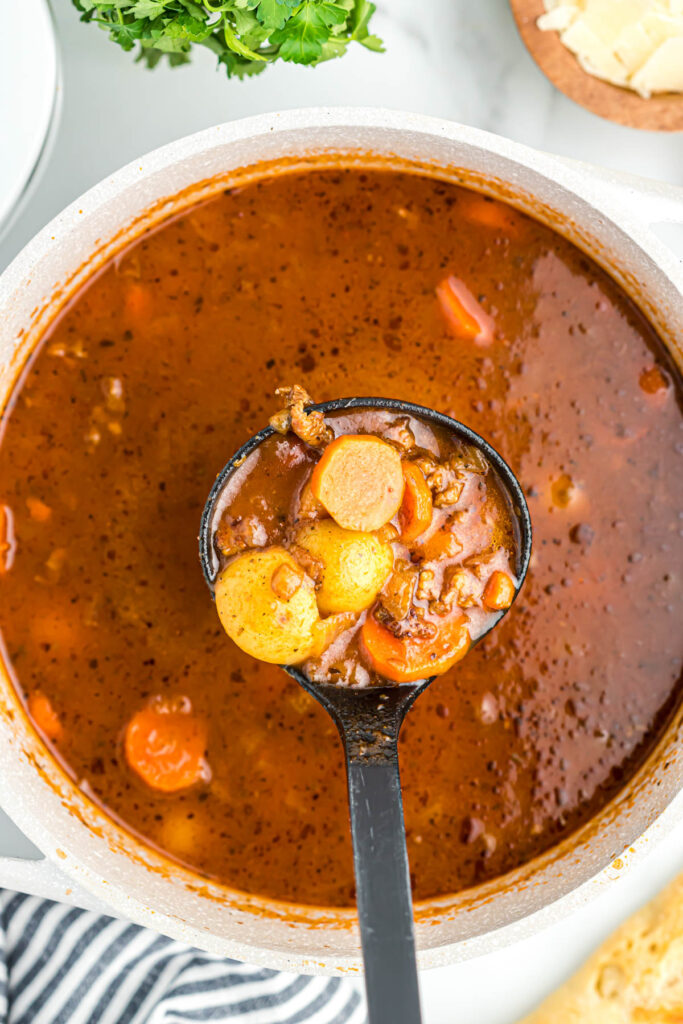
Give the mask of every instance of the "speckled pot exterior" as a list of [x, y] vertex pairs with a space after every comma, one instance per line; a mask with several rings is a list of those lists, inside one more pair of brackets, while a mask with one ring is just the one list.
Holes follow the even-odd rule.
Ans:
[[[4, 406], [20, 373], [51, 317], [90, 274], [143, 228], [245, 176], [255, 163], [284, 161], [290, 166], [342, 162], [408, 167], [456, 181], [502, 197], [561, 231], [603, 265], [629, 292], [658, 329], [679, 366], [683, 366], [683, 269], [648, 226], [657, 221], [683, 222], [683, 191], [560, 160], [483, 132], [444, 121], [391, 111], [335, 108], [284, 112], [221, 125], [160, 148], [114, 173], [66, 209], [29, 244], [0, 278], [0, 401]], [[0, 804], [46, 857], [36, 862], [0, 859], [0, 883], [125, 917], [201, 948], [246, 961], [305, 973], [341, 973], [361, 970], [359, 939], [352, 912], [280, 904], [227, 889], [172, 864], [129, 834], [90, 801], [55, 763], [28, 721], [6, 665], [0, 672]], [[683, 722], [679, 714], [638, 776], [601, 814], [567, 842], [510, 875], [459, 895], [416, 906], [420, 966], [438, 966], [484, 953], [531, 934], [597, 894], [683, 817], [681, 738]]]

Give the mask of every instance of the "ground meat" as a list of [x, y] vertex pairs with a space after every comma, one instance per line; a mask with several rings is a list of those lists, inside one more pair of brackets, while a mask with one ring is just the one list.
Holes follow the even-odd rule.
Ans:
[[313, 520], [318, 519], [326, 515], [324, 507], [320, 501], [314, 496], [309, 483], [305, 484], [300, 493], [298, 501], [298, 507], [295, 518], [297, 522], [301, 520]]
[[433, 494], [433, 504], [438, 507], [455, 504], [460, 498], [465, 482], [461, 469], [447, 464], [441, 464], [428, 455], [423, 455], [414, 460], [416, 465], [420, 468], [424, 475], [427, 483]]
[[431, 639], [436, 636], [437, 630], [435, 625], [422, 619], [419, 614], [423, 609], [412, 608], [408, 616], [397, 622], [381, 604], [374, 613], [378, 621], [394, 636], [401, 638]]
[[417, 569], [405, 562], [399, 562], [383, 589], [381, 597], [381, 604], [395, 622], [405, 618], [410, 610], [418, 574]]
[[451, 455], [446, 461], [446, 465], [456, 473], [471, 472], [481, 475], [487, 475], [489, 467], [484, 455], [476, 448], [464, 444], [459, 452]]
[[234, 520], [227, 515], [221, 519], [215, 534], [215, 545], [220, 554], [227, 557], [249, 548], [264, 547], [268, 542], [268, 533], [262, 522], [255, 516], [249, 516]]
[[416, 444], [415, 437], [409, 425], [409, 421], [407, 417], [401, 417], [390, 424], [383, 434], [384, 439], [392, 443], [401, 450], [402, 454], [407, 454], [415, 448]]
[[290, 546], [290, 552], [301, 567], [314, 583], [317, 590], [322, 584], [324, 566], [322, 562], [311, 554], [305, 549], [297, 545]]
[[478, 556], [467, 559], [465, 564], [470, 571], [476, 576], [478, 580], [484, 580], [488, 578], [495, 567], [496, 558], [495, 554]]
[[444, 585], [440, 597], [442, 602], [450, 607], [453, 603], [462, 608], [475, 606], [481, 602], [482, 587], [480, 582], [474, 574], [466, 569], [458, 568], [447, 570]]
[[422, 569], [419, 573], [418, 582], [416, 592], [416, 596], [418, 600], [430, 600], [437, 597], [436, 587], [435, 572], [430, 569]]
[[302, 440], [307, 444], [313, 447], [323, 447], [332, 441], [334, 436], [332, 430], [326, 425], [323, 414], [317, 411], [306, 411], [305, 407], [313, 404], [313, 399], [303, 387], [296, 385], [276, 389], [275, 395], [284, 400], [285, 408], [270, 418], [270, 426], [279, 433], [285, 434], [291, 430]]

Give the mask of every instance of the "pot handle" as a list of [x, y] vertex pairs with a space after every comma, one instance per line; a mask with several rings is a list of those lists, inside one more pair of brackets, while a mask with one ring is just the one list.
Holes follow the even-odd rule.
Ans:
[[113, 916], [111, 908], [107, 907], [69, 877], [54, 863], [44, 856], [39, 859], [26, 859], [19, 857], [0, 856], [0, 887], [64, 903], [81, 908]]
[[560, 161], [574, 170], [588, 174], [603, 187], [609, 200], [627, 209], [633, 218], [649, 225], [658, 224], [683, 224], [683, 187], [586, 163], [563, 157]]

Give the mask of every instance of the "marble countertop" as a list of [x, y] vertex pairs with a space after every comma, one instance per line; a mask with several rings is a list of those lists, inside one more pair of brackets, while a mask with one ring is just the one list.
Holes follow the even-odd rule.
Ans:
[[[547, 82], [521, 44], [506, 0], [381, 0], [373, 26], [386, 42], [388, 52], [380, 57], [358, 47], [343, 60], [331, 62], [315, 70], [279, 65], [244, 83], [227, 81], [209, 53], [200, 53], [191, 66], [173, 70], [161, 67], [150, 73], [113, 45], [93, 26], [81, 25], [68, 0], [55, 0], [54, 5], [63, 61], [63, 109], [54, 147], [31, 199], [0, 244], [0, 270], [31, 236], [67, 203], [111, 171], [152, 148], [215, 123], [271, 110], [313, 105], [369, 105], [408, 110], [449, 118], [502, 134], [529, 145], [566, 156], [683, 185], [683, 133], [667, 135], [632, 130], [606, 122], [573, 104]], [[683, 867], [683, 824], [646, 858], [626, 871], [591, 904], [532, 938], [468, 963], [427, 972], [422, 978], [425, 1024], [512, 1024], [579, 964], [593, 946], [633, 909]], [[0, 853], [26, 852], [28, 842], [0, 815]]]

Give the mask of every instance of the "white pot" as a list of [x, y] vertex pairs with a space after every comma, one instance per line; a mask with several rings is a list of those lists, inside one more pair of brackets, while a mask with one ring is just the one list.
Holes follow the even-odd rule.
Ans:
[[[0, 408], [50, 318], [89, 275], [142, 228], [244, 176], [250, 165], [287, 158], [300, 165], [342, 153], [346, 162], [371, 161], [421, 168], [503, 197], [569, 236], [625, 287], [660, 332], [680, 366], [683, 362], [683, 274], [676, 260], [649, 229], [648, 220], [683, 220], [683, 192], [562, 161], [489, 134], [447, 122], [396, 112], [335, 108], [268, 115], [218, 126], [166, 146], [116, 172], [65, 210], [26, 247], [0, 279]], [[41, 862], [0, 861], [0, 883], [105, 909], [212, 952], [288, 970], [331, 973], [360, 970], [361, 959], [354, 913], [292, 906], [236, 893], [171, 864], [116, 825], [77, 788], [51, 758], [28, 721], [6, 670], [0, 673], [0, 803], [15, 822], [46, 855]], [[645, 843], [637, 838], [649, 827], [649, 846], [683, 815], [680, 724], [678, 717], [642, 770], [612, 803], [574, 837], [508, 876], [457, 896], [421, 904], [416, 909], [420, 964], [427, 968], [478, 954], [529, 934], [594, 895], [614, 873], [608, 865], [629, 845], [637, 858]]]

